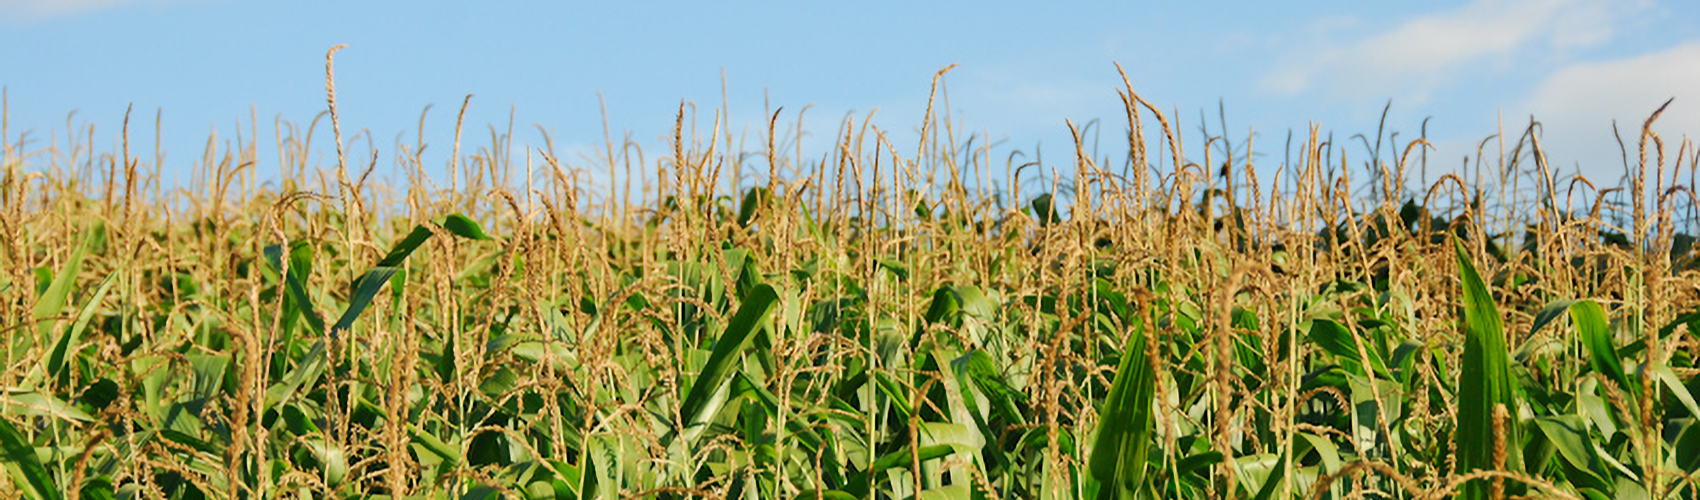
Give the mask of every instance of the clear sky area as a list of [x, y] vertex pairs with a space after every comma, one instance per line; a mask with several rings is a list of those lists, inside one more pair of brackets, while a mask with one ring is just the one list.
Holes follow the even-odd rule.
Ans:
[[879, 110], [874, 120], [901, 147], [912, 147], [935, 71], [958, 63], [946, 78], [951, 118], [966, 131], [988, 135], [1003, 152], [1042, 145], [1046, 162], [1061, 170], [1072, 166], [1066, 119], [1081, 125], [1098, 119], [1101, 156], [1126, 132], [1114, 63], [1121, 63], [1140, 95], [1176, 116], [1194, 144], [1201, 125], [1240, 141], [1254, 130], [1259, 166], [1279, 165], [1290, 130], [1299, 142], [1313, 122], [1345, 144], [1353, 133], [1373, 136], [1387, 103], [1386, 128], [1407, 142], [1427, 123], [1430, 171], [1451, 170], [1501, 127], [1517, 135], [1533, 116], [1544, 124], [1543, 143], [1554, 166], [1612, 184], [1624, 169], [1612, 126], [1615, 119], [1631, 150], [1642, 121], [1666, 99], [1676, 98], [1657, 124], [1673, 155], [1684, 133], [1700, 135], [1700, 2], [1689, 0], [1477, 0], [1422, 2], [1309, 1], [973, 2], [531, 2], [114, 0], [0, 0], [0, 83], [8, 92], [9, 142], [26, 130], [36, 146], [66, 139], [66, 123], [96, 126], [97, 151], [110, 151], [127, 106], [135, 105], [131, 140], [151, 158], [155, 112], [161, 114], [167, 178], [189, 175], [212, 132], [227, 140], [258, 115], [262, 167], [276, 168], [269, 153], [273, 118], [304, 124], [325, 108], [324, 59], [328, 47], [348, 44], [337, 56], [337, 92], [344, 135], [368, 130], [385, 160], [399, 141], [413, 144], [424, 108], [428, 163], [446, 164], [456, 113], [465, 95], [474, 94], [467, 116], [468, 145], [489, 144], [489, 125], [506, 130], [511, 110], [517, 146], [542, 144], [538, 126], [549, 131], [558, 149], [590, 155], [604, 143], [602, 103], [615, 138], [627, 134], [655, 152], [664, 149], [681, 101], [695, 103], [704, 129], [724, 100], [748, 150], [760, 151], [764, 110], [784, 106], [787, 124], [806, 106], [804, 157], [820, 157], [843, 116]]

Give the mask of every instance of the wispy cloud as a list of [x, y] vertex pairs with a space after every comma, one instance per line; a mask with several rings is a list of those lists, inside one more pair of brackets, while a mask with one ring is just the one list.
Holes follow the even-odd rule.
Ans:
[[139, 3], [154, 4], [170, 3], [170, 0], [0, 0], [0, 16], [33, 20], [77, 14], [101, 10], [122, 5]]
[[1521, 106], [1542, 122], [1545, 130], [1544, 141], [1550, 157], [1566, 170], [1579, 166], [1582, 173], [1592, 178], [1613, 177], [1622, 173], [1622, 153], [1611, 130], [1614, 119], [1627, 147], [1630, 165], [1636, 163], [1636, 144], [1642, 123], [1665, 99], [1676, 99], [1655, 124], [1654, 130], [1664, 136], [1668, 154], [1674, 157], [1681, 134], [1700, 134], [1700, 56], [1700, 40], [1694, 40], [1660, 51], [1617, 60], [1576, 64], [1557, 71], [1537, 86]]
[[1647, 5], [1645, 1], [1581, 0], [1476, 0], [1457, 8], [1407, 20], [1380, 34], [1356, 40], [1324, 42], [1329, 46], [1293, 54], [1259, 82], [1262, 87], [1279, 93], [1294, 94], [1315, 90], [1422, 100], [1435, 86], [1467, 77], [1483, 66], [1505, 65], [1517, 59], [1531, 56], [1550, 57], [1567, 49], [1597, 45], [1610, 40], [1620, 22]]

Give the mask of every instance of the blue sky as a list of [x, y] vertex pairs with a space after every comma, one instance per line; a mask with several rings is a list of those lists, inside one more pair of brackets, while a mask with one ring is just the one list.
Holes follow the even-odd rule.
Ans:
[[1110, 154], [1123, 128], [1114, 61], [1126, 68], [1139, 94], [1178, 115], [1193, 145], [1203, 115], [1215, 131], [1220, 102], [1234, 139], [1255, 128], [1260, 167], [1277, 165], [1288, 130], [1301, 136], [1313, 121], [1338, 138], [1374, 132], [1383, 107], [1391, 99], [1388, 127], [1408, 141], [1428, 117], [1431, 171], [1452, 169], [1503, 121], [1510, 132], [1522, 129], [1531, 113], [1545, 124], [1544, 142], [1555, 165], [1610, 179], [1622, 172], [1611, 120], [1630, 135], [1660, 102], [1677, 97], [1656, 128], [1674, 148], [1683, 133], [1700, 133], [1700, 2], [1671, 0], [1473, 0], [1430, 2], [859, 2], [240, 2], [216, 0], [0, 0], [0, 82], [9, 92], [10, 142], [27, 128], [38, 145], [66, 135], [65, 122], [96, 125], [97, 150], [112, 144], [127, 105], [136, 105], [132, 139], [150, 160], [154, 111], [162, 109], [167, 178], [179, 179], [193, 169], [211, 131], [230, 139], [253, 108], [260, 118], [262, 168], [277, 168], [269, 144], [274, 116], [303, 124], [324, 108], [323, 55], [332, 44], [348, 44], [337, 56], [338, 99], [345, 135], [370, 130], [384, 159], [392, 158], [396, 138], [412, 144], [422, 109], [434, 104], [426, 122], [427, 162], [444, 164], [460, 100], [472, 93], [466, 149], [488, 144], [488, 124], [505, 130], [513, 109], [518, 149], [541, 142], [533, 124], [550, 129], [558, 150], [593, 151], [603, 139], [598, 93], [606, 100], [609, 127], [659, 153], [681, 100], [697, 103], [704, 128], [721, 105], [723, 76], [734, 132], [747, 134], [747, 149], [757, 150], [765, 101], [793, 113], [807, 105], [805, 156], [818, 157], [841, 117], [880, 109], [875, 119], [904, 148], [912, 146], [934, 71], [959, 63], [946, 79], [952, 116], [968, 130], [987, 133], [1006, 151], [1043, 144], [1047, 164], [1066, 169], [1070, 145], [1064, 121], [1104, 120], [1102, 154]]

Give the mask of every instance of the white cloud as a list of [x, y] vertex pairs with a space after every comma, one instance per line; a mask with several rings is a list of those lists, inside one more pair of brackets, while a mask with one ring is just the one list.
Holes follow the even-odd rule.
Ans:
[[122, 5], [136, 3], [159, 4], [168, 3], [169, 0], [0, 0], [0, 17], [17, 17], [27, 19], [41, 19], [82, 13], [106, 9]]
[[[1529, 98], [1518, 107], [1534, 115], [1544, 126], [1543, 144], [1553, 162], [1568, 173], [1579, 164], [1583, 174], [1595, 180], [1611, 180], [1622, 174], [1622, 154], [1610, 128], [1614, 119], [1627, 147], [1631, 165], [1636, 162], [1636, 146], [1643, 121], [1661, 104], [1674, 96], [1674, 101], [1653, 127], [1666, 144], [1668, 173], [1683, 135], [1700, 136], [1700, 40], [1693, 40], [1662, 51], [1616, 60], [1576, 64], [1561, 69], [1536, 86]], [[1650, 150], [1649, 161], [1654, 161]]]
[[1644, 1], [1620, 2], [1609, 0], [1475, 0], [1458, 8], [1410, 19], [1379, 35], [1293, 55], [1259, 82], [1266, 89], [1286, 94], [1318, 90], [1387, 96], [1391, 94], [1421, 101], [1435, 85], [1469, 76], [1477, 65], [1497, 63], [1504, 64], [1521, 57], [1540, 56], [1570, 48], [1593, 46], [1610, 40], [1618, 23], [1646, 6]]

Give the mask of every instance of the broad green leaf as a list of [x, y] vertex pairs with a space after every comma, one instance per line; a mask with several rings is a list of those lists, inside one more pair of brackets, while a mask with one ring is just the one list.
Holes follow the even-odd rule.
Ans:
[[[394, 244], [384, 258], [374, 265], [373, 269], [351, 284], [351, 288], [360, 289], [367, 276], [378, 269], [389, 267], [400, 267], [407, 257], [434, 234], [429, 227], [422, 224], [416, 226], [400, 241]], [[444, 217], [433, 219], [432, 223], [459, 237], [476, 240], [486, 240], [490, 239], [476, 222], [460, 214], [451, 214]]]
[[1051, 193], [1042, 193], [1033, 199], [1030, 204], [1032, 211], [1031, 215], [1043, 226], [1061, 222], [1060, 216], [1053, 202], [1053, 197]]
[[1679, 468], [1692, 474], [1700, 470], [1700, 424], [1690, 423], [1682, 429], [1672, 448], [1672, 460]]
[[769, 285], [763, 284], [756, 287], [743, 301], [736, 313], [717, 340], [708, 360], [681, 406], [680, 416], [687, 425], [701, 423], [707, 416], [701, 414], [710, 397], [716, 392], [753, 336], [767, 318], [777, 302], [777, 292]]
[[[310, 269], [301, 269], [300, 262], [305, 261], [310, 262], [310, 254], [305, 254], [305, 258], [297, 259], [296, 251], [292, 248], [290, 258], [289, 272], [281, 276], [294, 306], [306, 320], [315, 333], [325, 334], [324, 318], [318, 315], [305, 287], [305, 281]], [[263, 254], [274, 270], [281, 272], [284, 268], [282, 261], [282, 245], [275, 244], [264, 247]]]
[[907, 281], [911, 272], [909, 266], [902, 261], [897, 259], [887, 257], [878, 259], [877, 262], [880, 268], [892, 273], [899, 281]]
[[1620, 389], [1628, 389], [1633, 396], [1640, 394], [1640, 384], [1631, 384], [1622, 367], [1620, 359], [1612, 340], [1612, 334], [1602, 308], [1599, 304], [1591, 300], [1581, 300], [1567, 306], [1573, 324], [1584, 347], [1588, 350], [1590, 367], [1596, 372], [1617, 384]]
[[[1325, 319], [1314, 319], [1307, 339], [1335, 356], [1354, 373], [1367, 376], [1363, 366], [1365, 355], [1360, 353], [1358, 341], [1368, 342], [1336, 321]], [[1366, 353], [1370, 368], [1380, 378], [1392, 378], [1387, 372], [1385, 363], [1373, 348], [1369, 350], [1366, 345]]]
[[79, 408], [52, 395], [35, 392], [23, 392], [0, 394], [0, 407], [7, 413], [19, 413], [31, 416], [51, 418], [83, 423], [95, 421], [93, 417]]
[[[870, 475], [876, 475], [893, 468], [902, 468], [912, 465], [914, 460], [924, 462], [945, 457], [957, 452], [956, 449], [949, 445], [921, 446], [916, 455], [912, 456], [909, 446], [905, 446], [896, 451], [883, 455], [872, 463], [866, 474]], [[859, 481], [851, 480], [852, 484]]]
[[918, 492], [914, 495], [915, 500], [965, 500], [971, 498], [973, 491], [968, 485], [959, 483], [926, 489]]
[[960, 310], [960, 304], [951, 291], [951, 287], [947, 286], [940, 288], [935, 292], [927, 312], [924, 317], [928, 323], [939, 323], [944, 321], [953, 313]]
[[358, 317], [370, 304], [385, 284], [389, 282], [390, 277], [399, 271], [398, 267], [379, 266], [367, 271], [357, 282], [358, 286], [351, 297], [348, 307], [330, 332], [333, 337], [338, 333], [348, 331]]
[[59, 488], [49, 472], [40, 461], [33, 445], [7, 420], [0, 417], [0, 447], [5, 452], [7, 465], [14, 478], [15, 483], [20, 482], [28, 485], [38, 499], [55, 500], [62, 498]]
[[1689, 335], [1696, 338], [1700, 338], [1700, 308], [1680, 316], [1660, 329], [1659, 334], [1661, 338], [1669, 335], [1675, 331], [1680, 326], [1687, 325], [1687, 331]]
[[1212, 450], [1195, 453], [1177, 461], [1174, 468], [1175, 475], [1182, 476], [1207, 469], [1221, 463], [1225, 457], [1221, 452]]
[[[1493, 469], [1495, 406], [1503, 406], [1510, 416], [1504, 424], [1505, 435], [1501, 437], [1507, 445], [1506, 467], [1511, 471], [1523, 472], [1521, 456], [1522, 436], [1517, 416], [1520, 397], [1505, 342], [1502, 324], [1493, 298], [1471, 263], [1461, 240], [1453, 239], [1463, 285], [1465, 339], [1457, 397], [1457, 430], [1455, 434], [1456, 463], [1457, 473]], [[1462, 491], [1462, 497], [1470, 499], [1487, 497], [1487, 482], [1477, 480], [1466, 484]]]
[[1414, 361], [1425, 345], [1420, 341], [1415, 339], [1408, 339], [1394, 349], [1391, 358], [1391, 364], [1396, 370], [1401, 382], [1409, 382], [1414, 370]]
[[79, 343], [82, 335], [98, 306], [114, 284], [113, 275], [109, 274], [101, 283], [95, 292], [84, 305], [70, 328], [61, 333], [50, 354], [46, 366], [48, 378], [51, 384], [58, 379], [66, 363], [66, 357], [72, 347]]
[[[951, 362], [965, 395], [970, 383], [979, 390], [990, 400], [991, 406], [990, 410], [1014, 424], [1024, 424], [1025, 420], [1020, 405], [1025, 400], [1025, 394], [1015, 390], [1000, 375], [990, 355], [984, 350], [976, 349]], [[967, 403], [971, 408], [978, 405], [970, 399]]]
[[[1338, 447], [1334, 442], [1326, 438], [1310, 432], [1300, 432], [1293, 435], [1302, 439], [1304, 443], [1308, 444], [1310, 449], [1316, 451], [1320, 458], [1324, 473], [1334, 473], [1340, 470], [1343, 466]], [[1294, 455], [1303, 459], [1308, 452], [1308, 450], [1301, 454]]]
[[1146, 352], [1146, 341], [1143, 326], [1135, 326], [1129, 330], [1118, 368], [1100, 413], [1100, 419], [1088, 464], [1093, 478], [1100, 482], [1099, 498], [1121, 499], [1134, 497], [1142, 485], [1152, 434], [1153, 419], [1152, 408], [1156, 377]]
[[186, 356], [194, 373], [194, 394], [196, 398], [208, 399], [212, 398], [218, 394], [224, 382], [226, 372], [230, 364], [231, 359], [229, 355], [213, 355], [196, 353]]
[[315, 459], [319, 462], [321, 478], [325, 483], [333, 488], [341, 484], [348, 471], [349, 467], [346, 455], [340, 447], [317, 438], [309, 438], [302, 441], [305, 446], [312, 452]]
[[172, 442], [189, 448], [198, 451], [212, 455], [223, 455], [223, 448], [212, 443], [181, 431], [173, 429], [162, 429], [158, 431], [160, 437]]
[[459, 461], [459, 453], [457, 449], [448, 445], [432, 434], [419, 427], [417, 424], [409, 423], [408, 431], [412, 442], [423, 447], [444, 461], [450, 463], [455, 463]]
[[910, 402], [909, 393], [900, 383], [887, 372], [882, 371], [873, 373], [878, 390], [888, 398], [904, 418], [912, 416], [913, 412]]
[[[1599, 459], [1593, 446], [1583, 418], [1576, 415], [1541, 416], [1534, 419], [1535, 429], [1542, 433], [1557, 448], [1559, 456], [1574, 470], [1571, 474], [1570, 481], [1576, 485], [1608, 488], [1612, 485], [1599, 476], [1604, 473], [1603, 464]], [[1584, 475], [1587, 477], [1573, 477], [1578, 474]]]
[[1273, 453], [1263, 453], [1245, 456], [1236, 457], [1234, 464], [1237, 469], [1236, 476], [1245, 490], [1254, 492], [1252, 496], [1253, 500], [1267, 500], [1273, 497], [1274, 493], [1286, 482], [1282, 474], [1278, 472], [1284, 469], [1286, 461], [1286, 456]]
[[[76, 278], [80, 272], [84, 258], [98, 238], [104, 239], [104, 227], [102, 222], [97, 221], [92, 229], [85, 232], [82, 242], [72, 250], [66, 261], [52, 279], [46, 290], [37, 300], [34, 306], [32, 317], [36, 325], [35, 341], [45, 345], [55, 323], [49, 319], [60, 315], [75, 284]], [[11, 346], [13, 359], [8, 360], [8, 366], [31, 347], [27, 343], [21, 346]]]
[[[425, 449], [444, 461], [450, 463], [457, 463], [459, 459], [459, 451], [443, 442], [434, 435], [422, 428], [419, 423], [410, 421], [406, 423], [411, 442]], [[379, 420], [389, 420], [388, 412], [382, 407], [360, 397], [358, 401], [361, 406], [369, 409]], [[311, 421], [303, 421], [304, 432], [297, 430], [296, 435], [304, 435], [310, 432], [317, 432]], [[290, 416], [286, 411], [285, 416]]]
[[423, 225], [417, 225], [400, 241], [392, 245], [391, 249], [386, 254], [374, 267], [392, 267], [401, 265], [409, 255], [433, 235], [430, 229]]
[[742, 227], [748, 227], [750, 222], [757, 213], [760, 206], [765, 204], [769, 197], [767, 188], [763, 187], [753, 187], [748, 189], [740, 204], [737, 219], [738, 225]]
[[813, 490], [808, 490], [800, 493], [796, 498], [799, 500], [809, 499], [810, 500], [857, 500], [858, 497], [847, 492], [836, 490], [819, 491]]
[[304, 387], [310, 387], [322, 373], [326, 364], [324, 349], [325, 345], [322, 340], [314, 343], [303, 357], [300, 363], [292, 370], [284, 375], [282, 382], [268, 387], [266, 395], [267, 407], [279, 407], [288, 405], [294, 396]]
[[81, 498], [89, 500], [118, 500], [111, 482], [107, 477], [102, 476], [93, 478], [84, 483], [80, 489]]
[[485, 233], [477, 222], [462, 214], [454, 213], [441, 218], [433, 219], [434, 223], [444, 228], [454, 235], [473, 240], [490, 240], [491, 238]]
[[1679, 377], [1667, 366], [1663, 363], [1657, 363], [1653, 370], [1654, 375], [1665, 385], [1665, 389], [1669, 391], [1689, 410], [1690, 414], [1700, 416], [1700, 406]]
[[1531, 326], [1529, 334], [1532, 337], [1558, 317], [1568, 312], [1572, 306], [1581, 301], [1577, 300], [1559, 300], [1548, 303], [1537, 315]]

